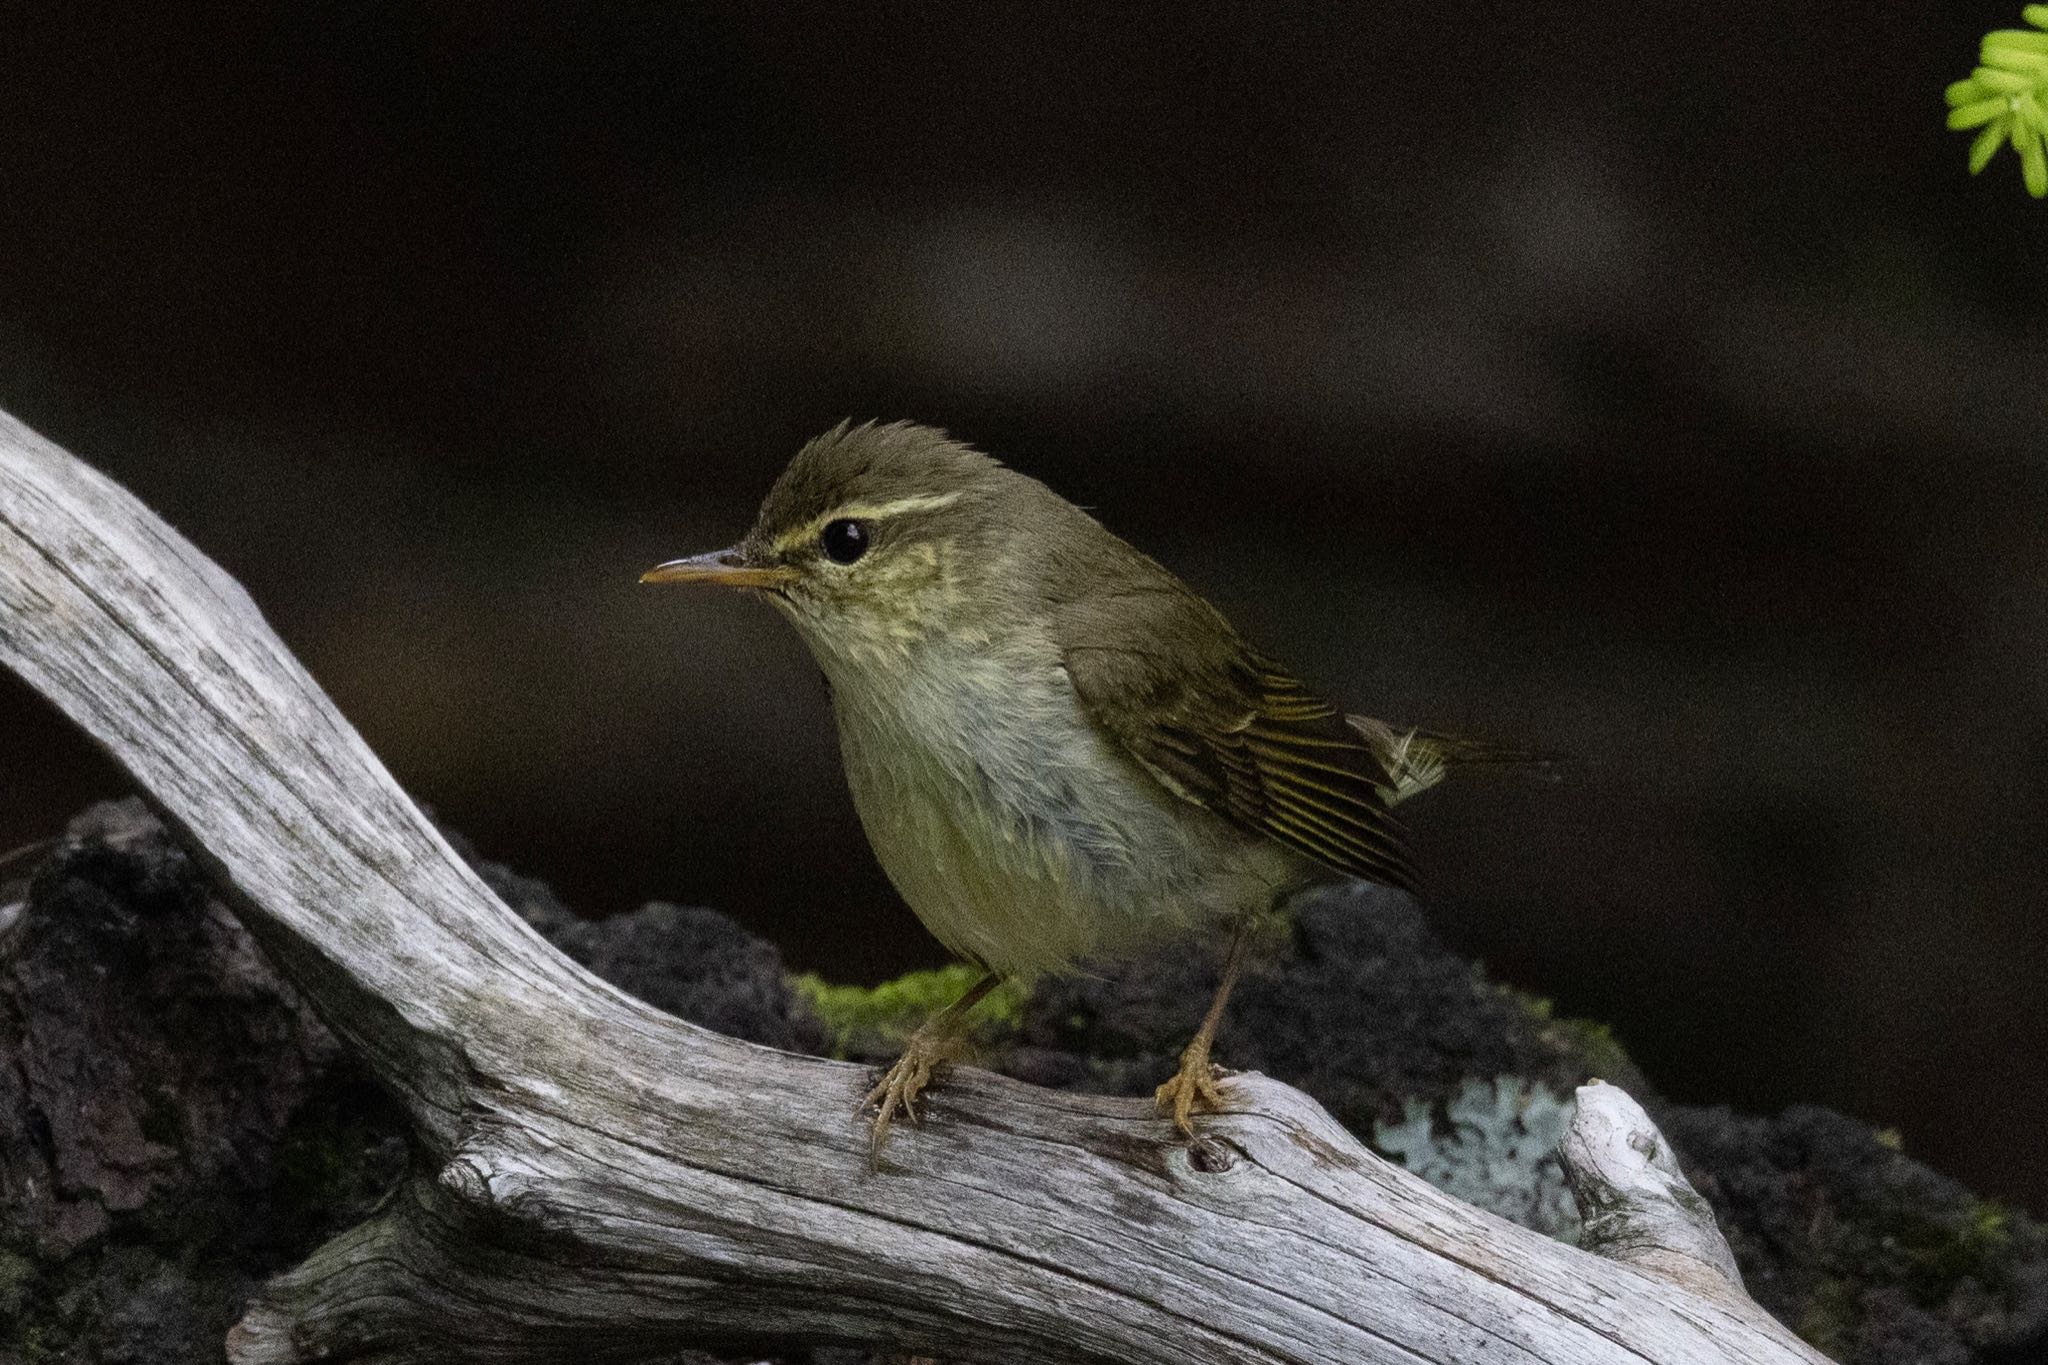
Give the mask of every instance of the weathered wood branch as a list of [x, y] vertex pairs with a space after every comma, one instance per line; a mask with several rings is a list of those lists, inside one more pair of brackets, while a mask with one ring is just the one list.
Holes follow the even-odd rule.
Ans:
[[1564, 1246], [1468, 1207], [1370, 1154], [1301, 1093], [1256, 1075], [1234, 1079], [1234, 1106], [1191, 1148], [1139, 1103], [1050, 1092], [965, 1069], [935, 1095], [925, 1127], [897, 1132], [884, 1169], [871, 1172], [856, 1104], [869, 1079], [860, 1068], [758, 1048], [678, 1022], [604, 985], [542, 942], [457, 858], [225, 574], [122, 489], [0, 414], [0, 657], [115, 755], [207, 864], [276, 960], [413, 1114], [427, 1167], [382, 1212], [268, 1287], [230, 1339], [237, 1362], [635, 1360], [687, 1345], [876, 1344], [966, 1359], [1152, 1362], [1787, 1362], [1819, 1359], [1743, 1295], [1711, 1218], [1642, 1112], [1611, 1086], [1586, 1089], [1566, 1155], [1602, 1256]]

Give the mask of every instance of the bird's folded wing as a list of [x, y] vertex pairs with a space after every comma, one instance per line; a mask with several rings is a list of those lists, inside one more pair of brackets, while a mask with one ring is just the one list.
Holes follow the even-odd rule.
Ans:
[[1080, 705], [1089, 722], [1177, 797], [1203, 806], [1247, 830], [1273, 838], [1340, 872], [1412, 891], [1416, 878], [1401, 849], [1401, 829], [1388, 810], [1389, 773], [1373, 745], [1336, 710], [1277, 664], [1246, 647], [1204, 602], [1165, 591], [1120, 603], [1114, 631], [1093, 629], [1086, 616], [1068, 623], [1061, 652]]

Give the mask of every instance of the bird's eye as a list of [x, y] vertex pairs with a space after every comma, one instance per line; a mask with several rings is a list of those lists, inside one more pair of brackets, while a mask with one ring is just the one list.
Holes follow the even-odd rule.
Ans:
[[838, 564], [850, 564], [859, 559], [868, 549], [869, 535], [866, 524], [854, 519], [839, 519], [826, 524], [821, 535], [821, 545], [826, 556]]

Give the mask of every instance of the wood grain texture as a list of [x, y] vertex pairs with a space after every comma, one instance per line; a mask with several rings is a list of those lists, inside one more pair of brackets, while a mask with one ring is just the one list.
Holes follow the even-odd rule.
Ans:
[[871, 1078], [859, 1067], [762, 1049], [681, 1023], [608, 987], [545, 944], [457, 858], [226, 575], [121, 488], [0, 414], [0, 658], [113, 753], [208, 866], [281, 967], [414, 1115], [423, 1170], [377, 1215], [266, 1288], [229, 1341], [241, 1365], [319, 1360], [392, 1362], [635, 1361], [690, 1345], [740, 1349], [801, 1342], [871, 1344], [960, 1359], [1156, 1363], [1789, 1362], [1819, 1359], [1741, 1294], [1704, 1204], [1677, 1175], [1646, 1117], [1612, 1087], [1589, 1090], [1566, 1155], [1608, 1257], [1563, 1246], [1462, 1204], [1369, 1153], [1301, 1093], [1254, 1074], [1232, 1078], [1232, 1105], [1191, 1148], [1139, 1102], [1049, 1092], [967, 1069], [934, 1094], [924, 1127], [897, 1132], [882, 1170], [870, 1170], [856, 1103]]

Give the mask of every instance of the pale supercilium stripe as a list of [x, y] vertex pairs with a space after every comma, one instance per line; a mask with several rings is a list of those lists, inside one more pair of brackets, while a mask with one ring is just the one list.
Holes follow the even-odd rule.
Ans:
[[841, 506], [815, 518], [802, 526], [777, 536], [772, 548], [778, 552], [813, 538], [830, 522], [843, 519], [879, 520], [894, 515], [934, 510], [950, 505], [964, 495], [960, 490], [937, 494], [919, 494], [879, 503], [858, 502]]

